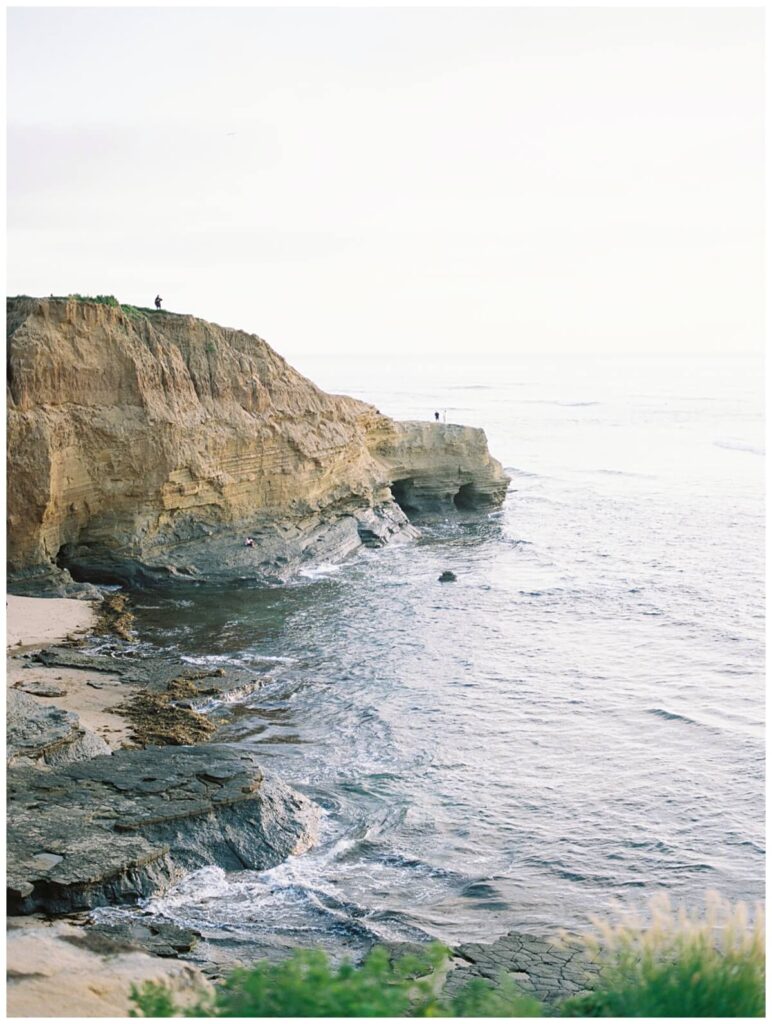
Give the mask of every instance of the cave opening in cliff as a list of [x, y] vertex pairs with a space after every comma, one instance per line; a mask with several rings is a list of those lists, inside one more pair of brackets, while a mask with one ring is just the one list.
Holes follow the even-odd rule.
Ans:
[[453, 501], [456, 508], [462, 511], [475, 510], [478, 506], [477, 494], [473, 483], [468, 483], [461, 486], [459, 490], [454, 496]]
[[394, 501], [398, 504], [404, 513], [409, 516], [416, 514], [421, 511], [415, 503], [415, 499], [413, 496], [413, 480], [409, 478], [393, 481], [391, 485], [391, 490]]
[[63, 544], [55, 558], [55, 563], [59, 568], [67, 570], [74, 581], [105, 585], [123, 585], [127, 582], [125, 573], [120, 572], [117, 567], [111, 565], [109, 556], [100, 560], [97, 552], [95, 557], [88, 545]]

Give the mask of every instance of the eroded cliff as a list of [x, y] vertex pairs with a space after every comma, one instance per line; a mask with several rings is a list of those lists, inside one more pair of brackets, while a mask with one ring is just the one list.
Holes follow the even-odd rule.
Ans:
[[[146, 582], [181, 575], [191, 577], [285, 575], [302, 560], [343, 557], [362, 543], [380, 543], [411, 532], [405, 512], [494, 507], [503, 500], [509, 478], [491, 456], [481, 429], [433, 423], [395, 423], [367, 403], [327, 394], [293, 369], [260, 338], [184, 315], [128, 310], [80, 300], [19, 298], [8, 301], [8, 571], [18, 579], [68, 569], [74, 577], [99, 582]], [[242, 545], [246, 534], [256, 539], [253, 548]]]

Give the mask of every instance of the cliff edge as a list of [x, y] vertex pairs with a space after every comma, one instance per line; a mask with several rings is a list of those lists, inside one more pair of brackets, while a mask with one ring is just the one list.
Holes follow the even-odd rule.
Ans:
[[[191, 579], [285, 577], [304, 561], [343, 557], [361, 544], [379, 544], [414, 533], [406, 517], [420, 512], [497, 507], [503, 500], [509, 479], [489, 453], [483, 430], [455, 425], [392, 421], [364, 402], [325, 393], [291, 367], [262, 338], [185, 315], [146, 311], [75, 299], [8, 299], [8, 555], [11, 583], [55, 578], [141, 585], [178, 577]], [[243, 547], [245, 535], [254, 537], [254, 547]]]

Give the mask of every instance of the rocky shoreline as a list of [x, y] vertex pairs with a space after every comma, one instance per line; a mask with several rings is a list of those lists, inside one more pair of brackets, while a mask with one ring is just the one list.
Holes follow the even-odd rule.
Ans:
[[[7, 820], [9, 943], [9, 1012], [26, 1015], [53, 1016], [39, 968], [31, 969], [23, 954], [33, 928], [35, 943], [54, 944], [49, 963], [66, 965], [74, 954], [60, 955], [62, 943], [78, 946], [92, 973], [110, 942], [128, 955], [144, 950], [135, 979], [167, 977], [150, 958], [182, 954], [195, 944], [196, 934], [169, 925], [159, 940], [158, 928], [123, 930], [118, 926], [97, 925], [81, 913], [98, 906], [131, 903], [167, 887], [189, 871], [214, 863], [226, 869], [266, 869], [309, 848], [315, 839], [320, 811], [310, 800], [265, 773], [249, 754], [205, 741], [216, 728], [195, 706], [217, 699], [224, 705], [242, 699], [260, 685], [260, 680], [238, 669], [204, 672], [175, 662], [134, 657], [125, 641], [130, 624], [125, 603], [109, 593], [98, 608], [81, 601], [9, 598], [9, 637], [15, 640], [7, 658]], [[84, 984], [75, 1012], [88, 1016], [114, 1013], [116, 998], [127, 1014], [128, 979], [122, 998], [110, 983], [108, 1007]], [[102, 654], [84, 649], [86, 624], [120, 638]], [[205, 978], [192, 964], [172, 971], [171, 978], [187, 987]], [[36, 638], [29, 626], [39, 612], [46, 626]], [[102, 969], [112, 975], [113, 950]], [[86, 704], [85, 725], [78, 710]], [[57, 636], [57, 645], [40, 644]]]
[[[416, 515], [493, 510], [503, 503], [509, 480], [479, 428], [435, 422], [395, 422], [365, 402], [320, 391], [256, 336], [184, 316], [69, 298], [16, 298], [8, 300], [8, 579], [15, 596], [8, 598], [8, 814], [9, 1010], [12, 1015], [127, 1015], [129, 981], [166, 980], [182, 995], [206, 984], [205, 973], [181, 962], [197, 941], [196, 933], [152, 920], [97, 924], [93, 908], [135, 903], [200, 867], [266, 869], [310, 848], [315, 839], [320, 808], [268, 774], [244, 751], [215, 742], [218, 716], [262, 686], [260, 677], [242, 668], [199, 671], [177, 658], [137, 656], [127, 598], [113, 588], [287, 580], [303, 566], [342, 560], [360, 548], [414, 539]], [[573, 993], [579, 984], [577, 952], [510, 939], [490, 947], [458, 949], [448, 983], [465, 975], [488, 977], [492, 964], [521, 978], [539, 996]], [[113, 639], [94, 644], [97, 633]]]
[[[184, 1004], [220, 974], [218, 966], [184, 962], [199, 938], [194, 931], [140, 917], [118, 923], [101, 923], [89, 914], [94, 907], [130, 904], [163, 890], [190, 871], [213, 863], [227, 870], [266, 869], [313, 846], [320, 811], [308, 798], [265, 774], [248, 753], [208, 741], [216, 725], [196, 708], [217, 700], [224, 709], [260, 687], [260, 680], [242, 669], [203, 671], [169, 660], [137, 658], [125, 638], [131, 637], [129, 609], [110, 593], [91, 615], [92, 639], [106, 630], [119, 638], [97, 653], [85, 646], [85, 636], [67, 630], [58, 644], [18, 644], [8, 655], [8, 1003], [11, 1016], [55, 1016], [63, 1012], [51, 993], [62, 988], [67, 1013], [85, 1016], [128, 1015], [130, 982], [164, 981]], [[511, 934], [490, 945], [471, 944], [454, 950], [446, 986], [450, 989], [476, 977], [494, 979], [503, 971], [547, 1004], [582, 990], [594, 969], [578, 946]], [[82, 630], [84, 602], [39, 598], [34, 603], [56, 609], [66, 604]], [[91, 708], [90, 728], [80, 719], [78, 704], [94, 693], [102, 714]], [[399, 956], [408, 947], [395, 943], [392, 955]], [[16, 606], [11, 612], [10, 635], [14, 636]]]

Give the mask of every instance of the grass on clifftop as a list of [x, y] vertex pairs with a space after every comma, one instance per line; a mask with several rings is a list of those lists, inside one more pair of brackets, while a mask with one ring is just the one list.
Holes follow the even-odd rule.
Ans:
[[609, 1017], [762, 1017], [765, 1011], [764, 925], [761, 911], [752, 927], [742, 904], [735, 907], [711, 895], [706, 914], [695, 917], [673, 913], [666, 902], [653, 903], [651, 923], [630, 922], [614, 927], [596, 921], [597, 935], [586, 938], [587, 949], [602, 968], [595, 989], [548, 1009], [518, 990], [512, 979], [502, 974], [497, 985], [477, 978], [451, 998], [443, 997], [441, 989], [448, 963], [448, 950], [436, 944], [427, 947], [425, 960], [410, 956], [392, 963], [384, 948], [375, 948], [360, 967], [346, 963], [334, 969], [323, 951], [295, 951], [291, 958], [279, 964], [260, 962], [251, 969], [236, 969], [216, 991], [191, 1009], [177, 1007], [168, 988], [151, 982], [132, 990], [133, 1016], [296, 1017], [432, 1017], [436, 1016], [479, 1017], [569, 1016]]
[[126, 314], [134, 319], [140, 318], [145, 316], [149, 313], [165, 313], [169, 312], [163, 309], [159, 310], [149, 307], [137, 307], [131, 304], [121, 303], [114, 295], [83, 295], [78, 293], [74, 293], [66, 296], [55, 296], [51, 295], [50, 298], [57, 298], [98, 304], [122, 310]]

